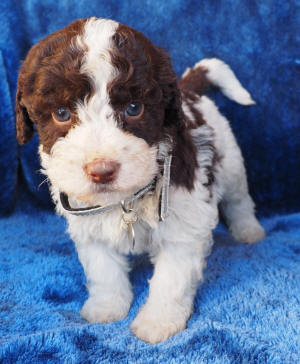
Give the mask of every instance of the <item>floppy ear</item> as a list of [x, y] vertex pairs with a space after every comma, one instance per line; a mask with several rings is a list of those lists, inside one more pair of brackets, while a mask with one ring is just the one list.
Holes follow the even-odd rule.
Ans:
[[171, 183], [172, 183], [178, 186], [184, 186], [189, 190], [194, 189], [195, 171], [198, 165], [197, 158], [197, 151], [191, 136], [185, 123], [185, 119], [182, 107], [182, 99], [180, 90], [178, 86], [177, 76], [172, 67], [171, 61], [168, 55], [162, 51], [160, 58], [160, 83], [163, 94], [163, 98], [165, 110], [165, 114], [164, 125], [168, 134], [172, 139], [172, 152]]
[[166, 127], [173, 126], [181, 126], [184, 124], [183, 120], [183, 116], [181, 94], [177, 82], [177, 75], [173, 69], [172, 64], [170, 58], [166, 52], [158, 47], [160, 56], [159, 65], [159, 83], [162, 90], [165, 108], [165, 119], [164, 124]]
[[180, 92], [178, 88], [177, 83], [175, 80], [173, 83], [169, 85], [168, 90], [168, 95], [166, 96], [165, 113], [165, 126], [171, 126], [172, 124], [178, 126], [182, 126], [184, 125], [183, 118], [182, 101]]
[[23, 145], [29, 141], [32, 137], [34, 132], [33, 122], [31, 121], [26, 108], [22, 103], [23, 84], [22, 81], [22, 68], [18, 79], [18, 84], [16, 98], [16, 126], [17, 138], [19, 145]]

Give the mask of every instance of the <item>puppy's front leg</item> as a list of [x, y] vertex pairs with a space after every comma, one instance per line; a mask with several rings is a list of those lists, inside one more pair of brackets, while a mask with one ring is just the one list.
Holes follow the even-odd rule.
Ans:
[[84, 268], [87, 280], [87, 285], [89, 293], [89, 297], [83, 306], [81, 312], [82, 317], [91, 322], [108, 322], [120, 320], [126, 316], [129, 310], [133, 295], [128, 277], [128, 265], [126, 259], [122, 256], [101, 243], [86, 244], [88, 245], [77, 246], [79, 258]]
[[154, 260], [155, 266], [154, 274], [150, 282], [149, 298], [146, 303], [141, 309], [131, 326], [133, 333], [139, 338], [153, 344], [164, 340], [182, 330], [186, 327], [186, 323], [192, 312], [194, 296], [199, 282], [202, 278], [202, 272], [205, 265], [204, 257], [199, 248], [200, 243], [199, 241], [192, 244], [184, 243], [165, 243]]

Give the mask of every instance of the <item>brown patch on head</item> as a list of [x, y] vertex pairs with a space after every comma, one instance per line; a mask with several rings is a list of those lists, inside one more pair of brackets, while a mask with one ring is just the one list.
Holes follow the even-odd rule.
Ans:
[[[18, 80], [18, 86], [16, 100], [16, 108], [17, 118], [16, 123], [18, 143], [23, 144], [31, 139], [33, 132], [33, 123], [35, 123], [40, 137], [40, 141], [45, 152], [50, 153], [51, 148], [57, 139], [66, 135], [69, 130], [77, 121], [75, 114], [74, 115], [76, 103], [92, 93], [91, 83], [86, 75], [80, 73], [80, 69], [84, 53], [84, 49], [79, 49], [75, 44], [75, 38], [82, 32], [86, 20], [78, 20], [61, 30], [47, 37], [31, 48], [21, 68]], [[62, 107], [66, 108], [72, 115], [72, 123], [61, 124], [55, 123], [51, 115], [53, 112]]]
[[[160, 84], [161, 71], [168, 74], [164, 75], [172, 82], [172, 78], [176, 81], [176, 77], [169, 65], [169, 58], [162, 50], [154, 46], [151, 41], [146, 38], [139, 32], [131, 28], [120, 24], [113, 38], [114, 46], [115, 47], [111, 55], [113, 64], [119, 72], [117, 78], [113, 80], [109, 86], [109, 93], [112, 106], [121, 127], [125, 130], [137, 136], [146, 140], [149, 145], [156, 143], [164, 138], [163, 127], [164, 116], [163, 97], [163, 89]], [[124, 111], [129, 104], [136, 102], [144, 104], [144, 112], [142, 118], [136, 119], [136, 122], [126, 122]]]
[[[197, 166], [196, 149], [192, 139], [186, 127], [181, 104], [181, 95], [177, 83], [177, 76], [173, 70], [169, 56], [162, 49], [157, 47], [141, 33], [125, 25], [120, 25], [113, 38], [114, 46], [111, 56], [113, 65], [119, 72], [118, 76], [111, 83], [108, 89], [112, 107], [114, 108], [116, 117], [121, 128], [146, 141], [150, 146], [165, 140], [172, 139], [172, 156], [171, 183], [179, 186], [184, 186], [190, 190], [194, 187], [195, 171]], [[133, 122], [127, 123], [124, 112], [128, 104], [138, 102], [144, 104], [144, 111], [142, 116]]]

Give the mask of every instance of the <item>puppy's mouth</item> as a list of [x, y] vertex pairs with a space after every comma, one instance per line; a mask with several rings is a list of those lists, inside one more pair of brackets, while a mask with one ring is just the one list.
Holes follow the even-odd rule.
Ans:
[[79, 201], [90, 204], [96, 203], [106, 203], [115, 202], [124, 199], [133, 194], [152, 182], [153, 182], [153, 179], [149, 181], [149, 182], [142, 186], [133, 186], [130, 188], [125, 188], [127, 189], [122, 188], [115, 183], [111, 182], [111, 183], [102, 184], [96, 183], [90, 183], [90, 187], [88, 191], [81, 194], [65, 193], [70, 197], [72, 197]]
[[96, 198], [97, 200], [97, 197], [106, 196], [108, 197], [108, 195], [120, 192], [120, 191], [113, 186], [113, 184], [101, 184], [91, 183], [91, 187], [87, 193], [79, 194], [75, 196], [76, 195], [72, 196], [81, 201], [87, 202], [91, 202], [92, 201]]
[[93, 189], [94, 193], [107, 193], [116, 192], [116, 190], [117, 189], [113, 188], [112, 184], [93, 184]]

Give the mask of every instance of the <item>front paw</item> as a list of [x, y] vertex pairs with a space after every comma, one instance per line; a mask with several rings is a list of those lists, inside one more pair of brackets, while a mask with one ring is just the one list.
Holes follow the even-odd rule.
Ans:
[[134, 320], [131, 325], [131, 329], [135, 336], [144, 341], [149, 343], [154, 344], [158, 343], [167, 339], [171, 336], [185, 329], [187, 320], [183, 317], [177, 317], [169, 318], [161, 313], [152, 313], [151, 310], [147, 310], [147, 305], [142, 308], [137, 316]]
[[104, 302], [103, 300], [92, 297], [90, 297], [84, 304], [81, 310], [81, 316], [89, 322], [94, 323], [98, 322], [101, 323], [106, 323], [120, 320], [126, 317], [128, 313], [130, 306], [131, 300], [126, 300], [114, 297], [109, 300]]

